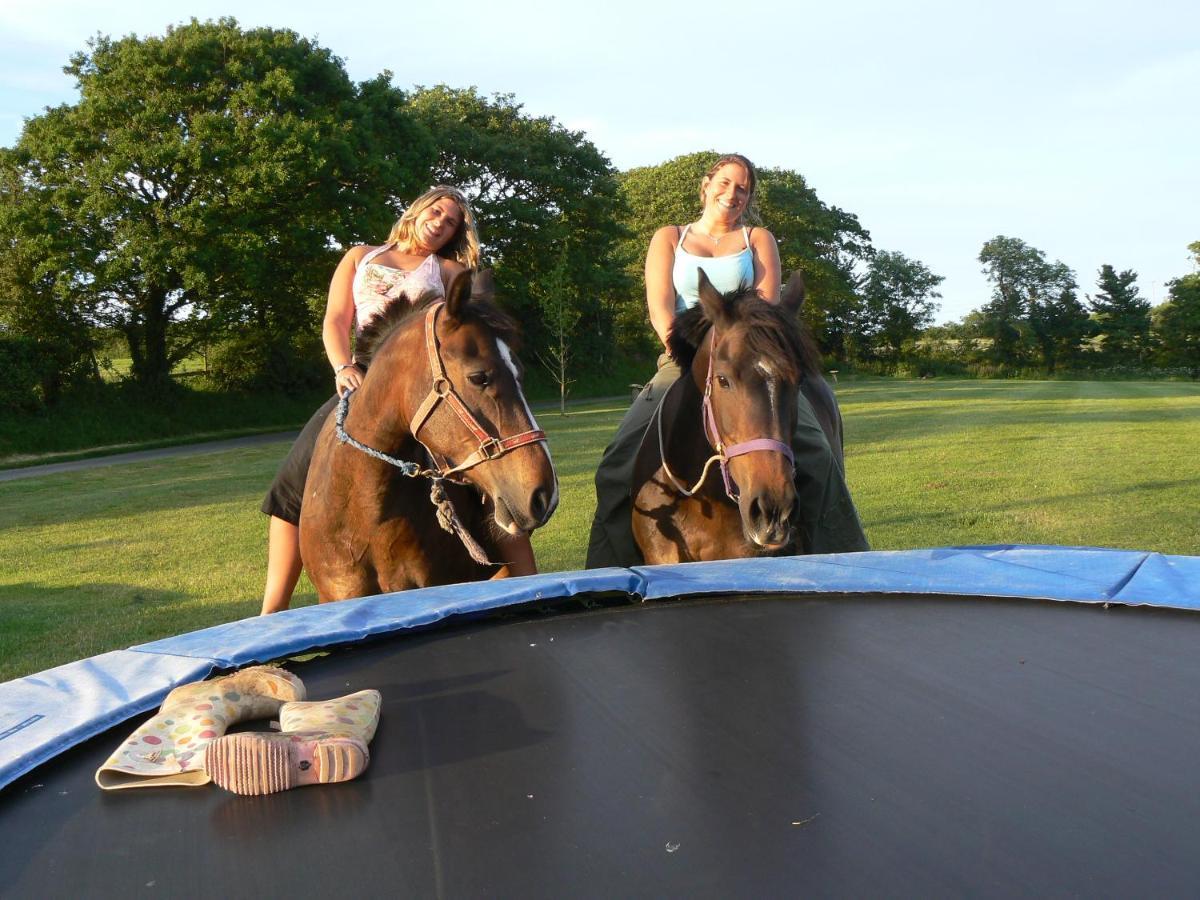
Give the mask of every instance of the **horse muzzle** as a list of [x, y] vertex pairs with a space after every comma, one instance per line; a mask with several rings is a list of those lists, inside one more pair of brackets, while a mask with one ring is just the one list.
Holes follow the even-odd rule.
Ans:
[[552, 489], [544, 486], [537, 488], [529, 494], [524, 503], [516, 504], [502, 496], [493, 496], [494, 517], [497, 524], [506, 532], [512, 535], [531, 532], [546, 523], [557, 507], [558, 501], [557, 481], [555, 481]]
[[793, 542], [794, 534], [793, 522], [797, 513], [798, 506], [794, 489], [779, 496], [771, 495], [764, 492], [750, 497], [742, 496], [740, 505], [744, 537], [757, 549], [764, 552], [776, 552], [784, 549]]

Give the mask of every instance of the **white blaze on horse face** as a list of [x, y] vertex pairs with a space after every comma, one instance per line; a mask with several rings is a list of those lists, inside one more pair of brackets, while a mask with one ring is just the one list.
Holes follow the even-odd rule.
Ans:
[[770, 362], [761, 358], [754, 367], [763, 375], [767, 388], [770, 408], [776, 419], [773, 423], [777, 432], [782, 429], [777, 415], [781, 412], [778, 402], [778, 393], [779, 377]]
[[[519, 371], [509, 347], [503, 340], [497, 339], [497, 345], [502, 358], [512, 374], [517, 387], [517, 391], [523, 405], [532, 430], [541, 430], [523, 394], [519, 375]], [[550, 465], [554, 482], [554, 492], [551, 500], [550, 509], [556, 508], [559, 498], [559, 488], [556, 470], [551, 456], [545, 441], [538, 441]]]

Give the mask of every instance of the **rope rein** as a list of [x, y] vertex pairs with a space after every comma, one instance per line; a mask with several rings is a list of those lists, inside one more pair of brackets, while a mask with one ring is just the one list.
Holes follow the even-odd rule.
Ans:
[[446, 532], [456, 535], [475, 562], [482, 565], [505, 565], [490, 560], [486, 552], [463, 525], [445, 491], [444, 478], [435, 470], [419, 466], [415, 463], [397, 458], [359, 442], [346, 431], [344, 425], [353, 388], [342, 395], [337, 407], [335, 417], [335, 431], [338, 441], [397, 468], [406, 477], [426, 477], [431, 480], [430, 501], [435, 505], [438, 524]]

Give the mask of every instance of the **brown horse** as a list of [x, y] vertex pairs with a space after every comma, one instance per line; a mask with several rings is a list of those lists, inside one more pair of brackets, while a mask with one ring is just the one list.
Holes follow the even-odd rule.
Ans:
[[300, 525], [301, 555], [322, 602], [432, 585], [484, 579], [495, 575], [504, 561], [499, 557], [495, 536], [532, 531], [546, 522], [558, 503], [558, 484], [543, 432], [539, 430], [521, 390], [519, 366], [512, 352], [517, 334], [517, 324], [491, 303], [488, 290], [471, 297], [471, 277], [465, 272], [453, 280], [445, 299], [427, 297], [411, 305], [401, 297], [362, 332], [355, 357], [370, 364], [360, 388], [342, 401], [318, 438], [306, 483]]
[[634, 537], [647, 563], [668, 563], [802, 552], [794, 525], [797, 507], [791, 439], [796, 421], [797, 391], [804, 392], [839, 462], [842, 450], [841, 419], [832, 392], [819, 372], [817, 350], [796, 319], [806, 291], [801, 273], [792, 274], [778, 306], [766, 303], [751, 289], [720, 295], [700, 271], [700, 304], [677, 317], [668, 340], [670, 354], [684, 372], [667, 392], [647, 430], [636, 461], [632, 491]]

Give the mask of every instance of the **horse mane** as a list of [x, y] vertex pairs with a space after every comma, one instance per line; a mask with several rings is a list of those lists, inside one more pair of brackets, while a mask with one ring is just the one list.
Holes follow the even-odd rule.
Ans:
[[[441, 295], [434, 292], [426, 292], [411, 302], [403, 293], [388, 303], [380, 314], [361, 330], [357, 338], [355, 346], [355, 360], [363, 366], [369, 366], [371, 359], [383, 346], [387, 339], [397, 331], [401, 325], [419, 314], [423, 315], [433, 303], [443, 299]], [[520, 328], [516, 321], [492, 302], [481, 298], [472, 298], [460, 307], [456, 318], [443, 320], [451, 323], [451, 328], [470, 322], [480, 323], [517, 352], [520, 344]]]
[[[799, 382], [803, 375], [820, 379], [819, 352], [811, 335], [795, 314], [776, 304], [766, 303], [754, 290], [736, 290], [723, 295], [724, 306], [730, 318], [745, 326], [745, 337], [750, 353], [769, 359], [782, 369], [781, 373], [786, 380]], [[702, 340], [707, 334], [712, 324], [699, 304], [676, 316], [668, 336], [668, 352], [681, 369], [690, 369]]]

